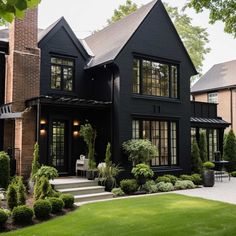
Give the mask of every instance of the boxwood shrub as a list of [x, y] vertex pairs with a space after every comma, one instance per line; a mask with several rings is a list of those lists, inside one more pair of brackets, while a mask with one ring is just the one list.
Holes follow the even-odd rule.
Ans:
[[52, 210], [52, 208], [51, 203], [47, 200], [40, 199], [35, 202], [33, 207], [34, 209], [35, 216], [40, 219], [43, 219], [48, 218]]
[[180, 179], [182, 180], [186, 180], [193, 181], [193, 177], [190, 175], [180, 175]]
[[196, 185], [201, 185], [202, 183], [202, 178], [200, 174], [193, 174], [191, 175], [192, 179], [192, 182]]
[[124, 193], [128, 194], [133, 193], [136, 191], [137, 191], [138, 187], [137, 181], [134, 179], [124, 179], [120, 182], [120, 186]]
[[125, 195], [125, 194], [121, 188], [114, 188], [113, 187], [112, 192], [115, 196], [121, 196]]
[[52, 209], [51, 213], [52, 212], [54, 214], [61, 212], [64, 206], [64, 203], [62, 199], [54, 197], [50, 197], [52, 198], [48, 198], [49, 201], [51, 205]]
[[2, 209], [0, 209], [0, 228], [4, 226], [8, 218], [8, 214]]
[[15, 223], [20, 224], [27, 224], [31, 222], [34, 214], [33, 210], [29, 207], [25, 205], [21, 205], [23, 206], [18, 206], [13, 209], [12, 213], [12, 217]]
[[231, 176], [234, 177], [236, 177], [236, 171], [232, 171], [234, 172], [231, 172]]
[[64, 208], [73, 208], [74, 202], [74, 196], [71, 194], [61, 194], [60, 197], [60, 199], [62, 199], [64, 203]]
[[163, 192], [167, 192], [175, 190], [174, 189], [174, 187], [172, 183], [159, 182], [157, 185], [158, 191]]
[[8, 186], [10, 178], [10, 159], [6, 152], [1, 151], [0, 154], [0, 188], [5, 188], [5, 190]]
[[155, 181], [151, 180], [150, 180], [146, 182], [142, 189], [148, 193], [157, 193], [158, 191], [157, 185], [156, 185]]
[[175, 177], [177, 176], [166, 174], [168, 175], [165, 175], [163, 176], [169, 178], [172, 184], [174, 185], [178, 179], [178, 177]]

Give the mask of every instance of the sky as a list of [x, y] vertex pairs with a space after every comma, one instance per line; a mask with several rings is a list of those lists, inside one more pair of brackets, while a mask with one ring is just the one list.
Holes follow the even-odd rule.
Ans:
[[[63, 15], [71, 27], [79, 38], [83, 38], [95, 30], [103, 28], [106, 24], [107, 19], [113, 15], [113, 11], [121, 4], [125, 4], [126, 0], [60, 0], [42, 0], [42, 1], [39, 7], [39, 28], [46, 28]], [[231, 35], [224, 33], [224, 23], [218, 22], [213, 25], [208, 25], [208, 12], [206, 11], [200, 14], [196, 14], [193, 9], [189, 9], [185, 12], [193, 19], [193, 24], [206, 28], [209, 35], [210, 42], [208, 45], [211, 49], [210, 53], [206, 55], [203, 65], [203, 73], [210, 69], [213, 65], [219, 63], [236, 59], [236, 39]], [[186, 0], [163, 0], [172, 6], [176, 6], [182, 8], [186, 2]], [[150, 0], [132, 0], [140, 6], [150, 2]]]

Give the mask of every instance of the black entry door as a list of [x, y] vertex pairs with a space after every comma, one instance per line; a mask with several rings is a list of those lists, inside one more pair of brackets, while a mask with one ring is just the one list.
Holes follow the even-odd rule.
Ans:
[[58, 120], [53, 120], [52, 122], [51, 139], [51, 143], [50, 147], [51, 147], [50, 153], [51, 159], [51, 165], [57, 169], [59, 173], [63, 174], [67, 174], [68, 172], [68, 153], [67, 134], [67, 126], [66, 121]]

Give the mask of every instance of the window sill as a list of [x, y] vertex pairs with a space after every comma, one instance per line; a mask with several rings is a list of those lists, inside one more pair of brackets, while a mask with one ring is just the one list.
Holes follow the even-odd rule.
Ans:
[[148, 100], [159, 101], [163, 101], [175, 103], [183, 103], [179, 100], [181, 99], [170, 98], [166, 97], [162, 97], [152, 96], [146, 95], [132, 94], [132, 97], [136, 99], [143, 99]]
[[155, 172], [160, 172], [158, 173], [165, 172], [174, 172], [172, 171], [176, 172], [183, 171], [183, 169], [178, 166], [151, 166], [151, 169]]

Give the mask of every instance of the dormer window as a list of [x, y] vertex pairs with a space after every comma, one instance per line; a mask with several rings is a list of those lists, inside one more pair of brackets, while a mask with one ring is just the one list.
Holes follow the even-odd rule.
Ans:
[[72, 59], [57, 57], [53, 56], [52, 58], [51, 56], [51, 89], [65, 91], [73, 91], [74, 71], [74, 60]]

